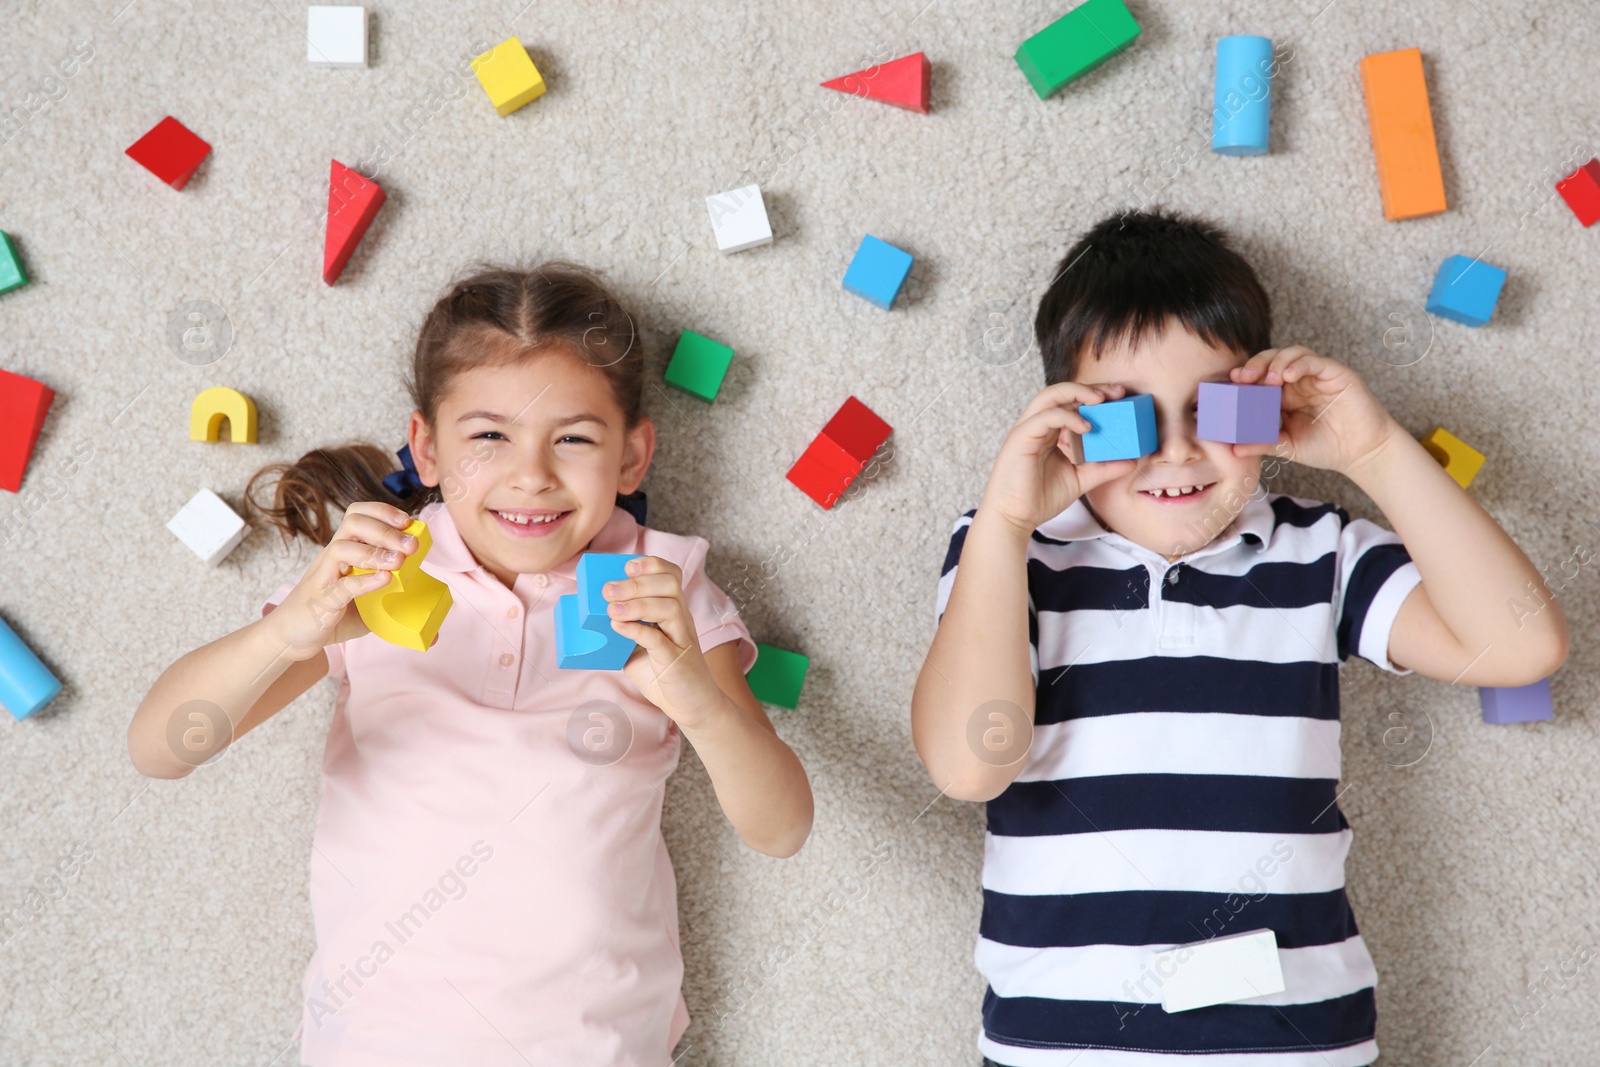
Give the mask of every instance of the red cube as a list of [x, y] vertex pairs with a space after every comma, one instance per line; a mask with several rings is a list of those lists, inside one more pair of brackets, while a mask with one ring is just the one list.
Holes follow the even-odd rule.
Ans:
[[166, 116], [147, 133], [126, 150], [126, 154], [175, 189], [183, 189], [212, 147], [171, 116]]
[[1600, 158], [1593, 158], [1567, 177], [1556, 183], [1556, 189], [1582, 224], [1587, 227], [1600, 220]]

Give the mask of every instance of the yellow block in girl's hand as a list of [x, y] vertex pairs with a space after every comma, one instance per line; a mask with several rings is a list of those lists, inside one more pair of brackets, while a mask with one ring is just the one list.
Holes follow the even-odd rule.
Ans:
[[[386, 587], [355, 597], [355, 604], [363, 621], [372, 632], [390, 643], [418, 651], [428, 650], [452, 604], [452, 597], [447, 584], [421, 570], [421, 563], [433, 546], [426, 522], [414, 518], [405, 531], [419, 542], [416, 551], [406, 556]], [[373, 569], [355, 567], [350, 574], [372, 573]]]
[[520, 41], [514, 35], [470, 61], [472, 68], [499, 115], [506, 116], [544, 93], [545, 86], [535, 65]]

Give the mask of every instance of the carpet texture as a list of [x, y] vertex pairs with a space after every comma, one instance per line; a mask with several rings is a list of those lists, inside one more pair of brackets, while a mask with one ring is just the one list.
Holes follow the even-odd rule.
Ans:
[[[775, 861], [741, 847], [690, 749], [670, 789], [665, 831], [678, 870], [690, 1027], [680, 1064], [974, 1064], [982, 984], [970, 963], [980, 905], [983, 807], [938, 798], [909, 741], [909, 694], [933, 630], [934, 590], [952, 521], [977, 502], [999, 440], [1043, 378], [1029, 339], [1033, 306], [1072, 237], [1108, 211], [1154, 203], [1204, 214], [1231, 229], [1275, 300], [1275, 343], [1301, 343], [1353, 365], [1412, 433], [1442, 424], [1490, 457], [1471, 491], [1544, 569], [1598, 550], [1594, 381], [1600, 244], [1551, 193], [1551, 181], [1600, 149], [1600, 22], [1580, 3], [1129, 0], [1144, 31], [1129, 52], [1042, 102], [1010, 58], [1021, 40], [1064, 12], [1061, 0], [776, 5], [373, 3], [370, 68], [326, 71], [306, 63], [303, 3], [25, 2], [4, 17], [0, 227], [14, 236], [32, 283], [0, 298], [0, 364], [57, 390], [22, 493], [0, 495], [0, 613], [67, 684], [45, 714], [0, 728], [0, 908], [24, 915], [0, 941], [0, 1064], [295, 1064], [300, 975], [314, 943], [305, 890], [333, 683], [322, 683], [211, 766], [181, 782], [146, 781], [131, 768], [123, 734], [137, 701], [172, 659], [253, 619], [263, 596], [312, 557], [260, 530], [212, 571], [163, 528], [201, 485], [235, 505], [257, 466], [350, 438], [398, 447], [408, 411], [400, 380], [421, 317], [449, 279], [473, 261], [565, 256], [603, 269], [635, 312], [649, 351], [659, 455], [646, 480], [652, 525], [709, 538], [712, 576], [736, 598], [757, 638], [813, 657], [800, 708], [771, 714], [808, 769], [817, 800], [814, 836], [795, 859]], [[1587, 1063], [1600, 1043], [1593, 960], [1600, 951], [1594, 566], [1562, 589], [1575, 649], [1553, 682], [1556, 720], [1534, 726], [1483, 726], [1474, 690], [1350, 663], [1342, 673], [1349, 894], [1378, 968], [1379, 1040], [1385, 1064]], [[1413, 46], [1423, 50], [1450, 209], [1436, 218], [1384, 222], [1356, 64], [1364, 54]], [[1241, 31], [1271, 37], [1283, 55], [1267, 157], [1225, 158], [1208, 151], [1214, 40]], [[786, 468], [851, 393], [895, 427], [887, 453], [856, 495], [825, 513], [783, 479]], [[376, 174], [389, 199], [335, 288], [319, 278], [329, 159]], [[1421, 307], [1440, 261], [1475, 254], [1510, 271], [1494, 320], [1482, 330], [1427, 318]], [[933, 61], [930, 116], [821, 90], [819, 82], [920, 49]], [[498, 117], [464, 64], [513, 33], [528, 46], [549, 91], [510, 117]], [[215, 146], [188, 189], [169, 190], [122, 151], [168, 113]], [[714, 406], [659, 385], [670, 346], [687, 327], [734, 346], [737, 357]], [[776, 232], [773, 245], [725, 257], [715, 251], [704, 196], [760, 181]], [[200, 445], [187, 440], [188, 401], [218, 383], [245, 391], [262, 411], [258, 446]], [[841, 290], [840, 278], [867, 231], [916, 255], [907, 286], [889, 313]], [[222, 309], [231, 338], [214, 363], [183, 347], [181, 307], [194, 300]], [[1382, 516], [1341, 477], [1294, 468], [1269, 487]], [[1397, 750], [1383, 735], [1401, 721], [1415, 731]]]

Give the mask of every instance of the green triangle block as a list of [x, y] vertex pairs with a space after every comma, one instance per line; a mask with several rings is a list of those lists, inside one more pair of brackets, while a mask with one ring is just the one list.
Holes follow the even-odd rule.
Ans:
[[1120, 0], [1086, 0], [1082, 4], [1023, 42], [1014, 58], [1040, 99], [1049, 97], [1071, 81], [1095, 68], [1131, 44], [1141, 31], [1135, 19]]
[[801, 654], [758, 643], [758, 658], [747, 674], [747, 680], [754, 695], [763, 702], [790, 709], [796, 708], [810, 659]]
[[29, 280], [8, 234], [0, 231], [0, 294], [26, 285]]
[[714, 401], [733, 358], [733, 349], [690, 330], [685, 330], [679, 340], [666, 370], [665, 379], [668, 384], [710, 402]]

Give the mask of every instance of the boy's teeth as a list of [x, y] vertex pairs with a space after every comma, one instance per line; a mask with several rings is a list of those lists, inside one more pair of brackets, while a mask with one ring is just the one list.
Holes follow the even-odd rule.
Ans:
[[1184, 495], [1188, 495], [1198, 491], [1202, 487], [1196, 486], [1190, 486], [1179, 488], [1168, 488], [1164, 490], [1146, 491], [1153, 495], [1160, 496], [1164, 495], [1170, 497]]

